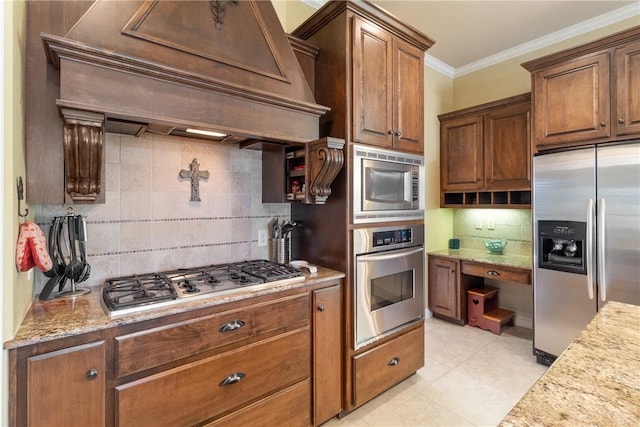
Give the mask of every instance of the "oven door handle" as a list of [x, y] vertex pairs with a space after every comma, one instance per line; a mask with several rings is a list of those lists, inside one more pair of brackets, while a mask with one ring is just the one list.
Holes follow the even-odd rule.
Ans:
[[381, 254], [377, 254], [357, 255], [357, 262], [370, 262], [391, 260], [400, 258], [419, 253], [424, 251], [423, 246], [418, 248], [414, 248], [399, 250], [395, 250], [391, 251]]

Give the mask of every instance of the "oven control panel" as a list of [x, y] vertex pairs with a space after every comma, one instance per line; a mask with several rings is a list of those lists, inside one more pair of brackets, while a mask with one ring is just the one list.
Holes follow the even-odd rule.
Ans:
[[412, 241], [412, 229], [400, 229], [402, 230], [381, 231], [373, 233], [373, 246], [377, 247], [397, 244], [404, 243], [408, 243]]

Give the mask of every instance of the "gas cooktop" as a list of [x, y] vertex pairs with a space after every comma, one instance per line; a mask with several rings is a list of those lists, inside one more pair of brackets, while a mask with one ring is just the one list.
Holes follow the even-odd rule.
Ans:
[[304, 275], [293, 267], [264, 260], [255, 260], [237, 263], [214, 265], [138, 275], [125, 276], [106, 280], [102, 288], [102, 301], [110, 316], [128, 314], [173, 304], [182, 300], [232, 293], [250, 287], [265, 284], [298, 282], [305, 280]]

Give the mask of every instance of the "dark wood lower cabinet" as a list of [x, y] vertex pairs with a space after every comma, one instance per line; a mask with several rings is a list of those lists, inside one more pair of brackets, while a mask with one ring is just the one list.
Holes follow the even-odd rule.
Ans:
[[[304, 426], [319, 425], [342, 411], [343, 365], [342, 281], [336, 278], [301, 288], [139, 322], [117, 324], [98, 331], [20, 346], [9, 350], [10, 373], [10, 424], [18, 426], [187, 426], [198, 425], [221, 426]], [[241, 326], [221, 331], [230, 322]]]
[[314, 377], [313, 398], [314, 412], [313, 424], [317, 426], [341, 412], [342, 408], [342, 338], [342, 331], [343, 327], [341, 303], [341, 287], [336, 285], [331, 287], [317, 290], [312, 293], [313, 327], [313, 361]]
[[[309, 378], [310, 341], [308, 327], [292, 333], [283, 335], [199, 361], [116, 387], [116, 424], [123, 426], [175, 427], [180, 426], [190, 426], [243, 406], [275, 391]], [[165, 395], [167, 399], [158, 399]]]
[[296, 427], [310, 425], [309, 402], [311, 396], [309, 379], [301, 382], [230, 414], [205, 425], [207, 427], [235, 427], [239, 426], [264, 427]]
[[353, 357], [353, 370], [354, 376], [353, 401], [355, 406], [360, 406], [399, 382], [408, 377], [424, 366], [424, 322], [420, 320], [419, 327], [396, 338]]
[[28, 357], [26, 362], [27, 426], [105, 426], [105, 341], [99, 341]]
[[483, 280], [479, 277], [469, 276], [462, 274], [461, 261], [457, 259], [428, 255], [428, 278], [429, 276], [428, 287], [429, 308], [435, 317], [453, 321], [458, 324], [463, 325], [467, 323], [467, 290], [473, 287], [483, 287]]

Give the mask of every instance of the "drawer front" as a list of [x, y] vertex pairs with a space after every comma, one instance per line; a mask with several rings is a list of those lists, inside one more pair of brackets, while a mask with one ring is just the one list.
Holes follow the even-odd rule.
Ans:
[[190, 426], [242, 406], [267, 394], [308, 378], [310, 373], [310, 330], [307, 327], [218, 355], [120, 386], [116, 388], [116, 424], [123, 426]]
[[310, 380], [306, 380], [284, 390], [267, 397], [206, 425], [206, 427], [235, 427], [240, 426], [263, 427], [298, 427], [310, 425]]
[[499, 280], [503, 280], [517, 282], [525, 284], [531, 284], [531, 274], [530, 270], [498, 266], [494, 264], [487, 264], [463, 261], [461, 270], [463, 274]]
[[121, 336], [116, 338], [116, 376], [120, 377], [182, 359], [217, 347], [278, 330], [286, 331], [309, 323], [309, 297], [307, 293], [263, 304], [253, 305], [243, 309], [218, 313], [201, 318]]
[[424, 325], [421, 321], [420, 327], [353, 358], [354, 382], [354, 404], [358, 406], [366, 402], [407, 377], [424, 366]]

